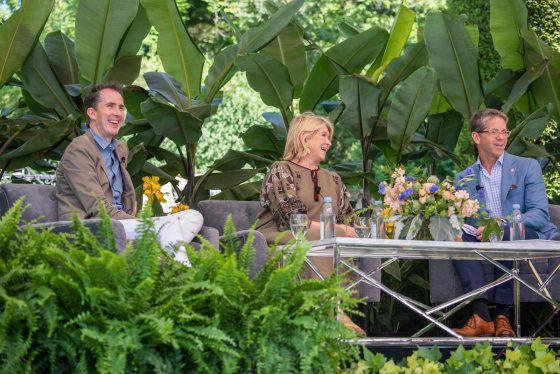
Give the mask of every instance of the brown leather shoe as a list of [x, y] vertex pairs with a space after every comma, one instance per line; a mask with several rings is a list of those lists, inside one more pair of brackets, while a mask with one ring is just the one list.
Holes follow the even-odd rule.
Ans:
[[359, 336], [364, 336], [365, 338], [366, 334], [365, 331], [353, 322], [343, 310], [339, 310], [338, 319], [348, 330], [352, 331], [358, 335]]
[[494, 336], [495, 329], [493, 321], [488, 322], [484, 320], [476, 314], [473, 314], [471, 317], [462, 328], [452, 328], [455, 332], [465, 337]]
[[516, 336], [514, 331], [510, 323], [508, 318], [504, 315], [499, 315], [496, 317], [495, 324], [495, 336], [498, 337], [514, 337]]

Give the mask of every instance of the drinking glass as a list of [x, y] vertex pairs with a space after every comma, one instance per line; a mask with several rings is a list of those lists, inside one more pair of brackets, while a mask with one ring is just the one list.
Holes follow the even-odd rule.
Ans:
[[370, 238], [371, 232], [371, 221], [370, 217], [357, 217], [354, 221], [354, 228], [356, 233], [359, 238]]
[[489, 237], [489, 241], [491, 242], [495, 242], [502, 241], [504, 236], [506, 226], [508, 225], [508, 221], [504, 219], [499, 219], [498, 224], [500, 229], [500, 233], [499, 237], [495, 232], [490, 233]]
[[309, 220], [306, 214], [292, 214], [290, 217], [290, 227], [292, 234], [297, 241], [301, 241], [305, 237], [309, 224]]

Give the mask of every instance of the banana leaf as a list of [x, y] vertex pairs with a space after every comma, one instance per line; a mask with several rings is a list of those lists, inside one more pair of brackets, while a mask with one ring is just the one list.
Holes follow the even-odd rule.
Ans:
[[126, 32], [123, 38], [117, 55], [116, 60], [126, 56], [135, 56], [140, 49], [145, 38], [148, 34], [152, 26], [148, 18], [145, 8], [139, 4], [136, 15]]
[[142, 56], [138, 55], [134, 55], [132, 56], [124, 56], [116, 60], [114, 65], [107, 73], [105, 77], [105, 81], [117, 81], [125, 85], [130, 85], [136, 80], [139, 75], [141, 67]]
[[531, 84], [531, 91], [536, 101], [539, 106], [546, 106], [550, 101], [553, 105], [553, 115], [558, 121], [560, 118], [560, 53], [549, 46], [537, 37], [536, 33], [531, 30], [527, 30], [522, 33], [525, 50], [525, 62], [526, 66], [533, 66], [544, 60], [549, 60], [549, 62], [544, 68], [542, 75]]
[[363, 141], [370, 133], [373, 129], [376, 118], [379, 115], [378, 110], [378, 102], [381, 91], [373, 82], [365, 77], [357, 75], [351, 76], [342, 76], [340, 79], [340, 95], [345, 107], [344, 111], [339, 120], [341, 125], [352, 133], [355, 138]]
[[202, 121], [188, 112], [181, 111], [165, 102], [151, 98], [141, 104], [141, 110], [145, 117], [150, 123], [154, 130], [155, 134], [166, 137], [173, 141], [176, 145], [181, 146], [188, 144], [196, 144], [202, 133]]
[[430, 65], [434, 68], [437, 74], [443, 94], [451, 105], [466, 118], [470, 118], [478, 109], [483, 100], [478, 68], [478, 52], [472, 40], [465, 27], [464, 22], [457, 17], [446, 13], [432, 13], [427, 16], [424, 33], [426, 47], [428, 52]]
[[501, 57], [501, 64], [503, 68], [508, 68], [514, 71], [521, 69], [525, 66], [523, 59], [521, 38], [520, 37], [523, 30], [527, 30], [527, 8], [522, 0], [490, 0], [490, 30], [494, 47]]
[[553, 110], [552, 104], [548, 104], [531, 114], [513, 128], [506, 147], [507, 152], [518, 155], [523, 154], [527, 149], [527, 143], [523, 138], [534, 140], [538, 139], [548, 124]]
[[170, 102], [176, 107], [181, 110], [186, 110], [189, 106], [188, 97], [182, 92], [180, 83], [171, 76], [163, 72], [148, 72], [144, 74], [144, 78], [148, 86], [151, 90], [155, 91], [168, 101]]
[[20, 8], [13, 13], [7, 20], [0, 25], [0, 87], [4, 86], [12, 76], [16, 72], [21, 68], [27, 56], [33, 49], [36, 39], [40, 34], [54, 6], [54, 0], [22, 0]]
[[308, 72], [307, 69], [307, 61], [305, 48], [298, 30], [294, 25], [288, 25], [283, 31], [264, 48], [261, 52], [271, 56], [287, 67], [289, 74], [291, 84], [292, 82], [294, 93], [294, 98], [300, 97]]
[[139, 0], [80, 0], [76, 16], [76, 55], [81, 77], [94, 84], [102, 82], [106, 74], [114, 64], [121, 41], [137, 13]]
[[303, 90], [300, 101], [300, 112], [311, 111], [323, 100], [327, 100], [337, 93], [339, 88], [339, 76], [358, 73], [369, 63], [375, 60], [384, 47], [388, 36], [386, 31], [376, 27], [373, 27], [332, 47], [319, 58], [313, 67]]
[[81, 114], [74, 102], [68, 95], [66, 91], [59, 81], [51, 68], [46, 54], [41, 44], [37, 43], [20, 71], [19, 75], [25, 88], [32, 96], [34, 100], [44, 107], [54, 109], [60, 118], [65, 118], [68, 116], [73, 116], [73, 118], [79, 118]]
[[45, 39], [44, 45], [45, 51], [48, 57], [50, 64], [58, 79], [62, 85], [79, 83], [79, 77], [78, 66], [76, 60], [74, 42], [59, 30], [48, 34]]
[[249, 85], [258, 93], [265, 104], [279, 108], [286, 125], [291, 121], [293, 115], [290, 109], [293, 98], [293, 86], [290, 80], [289, 69], [273, 57], [263, 54], [257, 54], [253, 53], [238, 57], [236, 64], [240, 70], [245, 71]]
[[429, 67], [422, 67], [408, 77], [402, 84], [397, 87], [394, 98], [389, 109], [387, 129], [388, 136], [392, 149], [395, 151], [398, 164], [417, 129], [424, 120], [430, 108], [436, 89], [436, 75], [434, 70]]
[[508, 113], [511, 108], [517, 101], [520, 98], [526, 93], [531, 83], [540, 77], [541, 77], [547, 66], [549, 61], [546, 59], [539, 62], [535, 65], [531, 67], [525, 72], [521, 76], [514, 84], [507, 100], [502, 107], [501, 112]]
[[187, 94], [189, 106], [192, 100], [198, 96], [200, 92], [202, 70], [204, 63], [204, 57], [188, 33], [178, 11], [175, 1], [171, 0], [141, 0], [141, 4], [145, 7], [150, 21], [159, 34], [158, 39], [158, 53], [161, 59], [165, 71], [179, 81], [183, 90]]
[[374, 82], [378, 82], [379, 77], [386, 67], [392, 60], [401, 55], [403, 49], [408, 39], [416, 18], [416, 13], [409, 9], [403, 5], [401, 5], [394, 22], [382, 56], [378, 64], [372, 64], [367, 74]]

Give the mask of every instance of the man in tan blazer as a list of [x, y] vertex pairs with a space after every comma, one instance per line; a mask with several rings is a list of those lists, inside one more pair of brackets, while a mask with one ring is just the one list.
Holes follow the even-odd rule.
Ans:
[[[110, 216], [123, 224], [128, 239], [133, 240], [139, 223], [135, 218], [137, 210], [134, 188], [129, 174], [126, 169], [128, 150], [124, 143], [115, 139], [125, 116], [125, 110], [121, 85], [114, 83], [103, 83], [92, 87], [84, 98], [84, 106], [87, 116], [89, 129], [85, 134], [75, 138], [67, 148], [56, 171], [57, 183], [58, 214], [60, 220], [69, 220], [74, 212], [82, 219], [94, 218], [99, 215], [97, 201], [101, 200]], [[172, 249], [176, 260], [189, 265], [184, 244], [190, 242], [202, 226], [202, 215], [193, 208], [163, 217], [154, 217], [153, 220], [160, 244], [165, 248]]]
[[97, 200], [101, 200], [110, 216], [115, 219], [133, 219], [136, 215], [136, 202], [134, 188], [129, 174], [126, 169], [128, 153], [128, 149], [124, 143], [115, 139], [124, 118], [124, 103], [121, 85], [114, 83], [104, 83], [92, 87], [86, 95], [84, 105], [88, 121], [88, 130], [85, 134], [75, 138], [67, 148], [56, 171], [57, 184], [58, 214], [60, 220], [69, 220], [74, 212], [82, 219], [98, 217]]

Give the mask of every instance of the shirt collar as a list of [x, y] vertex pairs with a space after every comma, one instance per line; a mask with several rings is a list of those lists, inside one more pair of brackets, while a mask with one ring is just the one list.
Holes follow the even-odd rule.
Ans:
[[[504, 151], [498, 159], [497, 162], [498, 163], [501, 165], [503, 165], [503, 161], [505, 152]], [[480, 160], [480, 156], [478, 156], [477, 159], [476, 164], [480, 166], [482, 169], [482, 165]]]
[[113, 139], [109, 142], [98, 134], [91, 128], [89, 128], [89, 131], [92, 135], [95, 141], [100, 148], [104, 150], [111, 145], [114, 150], [116, 147], [116, 143], [117, 143], [115, 139]]

